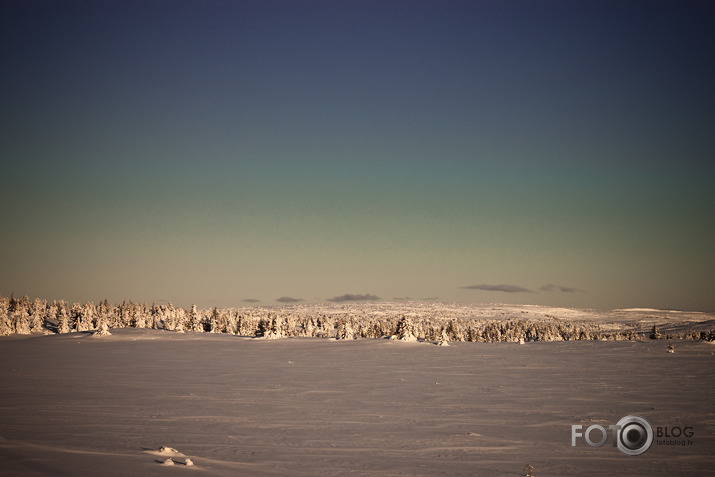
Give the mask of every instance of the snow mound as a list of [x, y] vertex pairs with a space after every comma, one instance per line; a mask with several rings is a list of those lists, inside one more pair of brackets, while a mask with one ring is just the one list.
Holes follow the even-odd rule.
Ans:
[[176, 455], [181, 454], [177, 449], [170, 447], [166, 446], [162, 446], [159, 450], [159, 452], [163, 455]]
[[110, 336], [111, 334], [108, 327], [102, 327], [93, 333], [92, 337], [99, 337]]
[[185, 455], [174, 448], [167, 446], [163, 446], [156, 450], [150, 450], [145, 452], [158, 456], [169, 457], [185, 457]]
[[412, 334], [405, 334], [401, 336], [397, 335], [391, 335], [389, 339], [393, 341], [413, 342], [417, 342], [418, 338]]
[[[155, 460], [162, 466], [166, 466], [183, 465], [189, 467], [194, 467], [195, 465], [192, 459], [189, 458], [181, 452], [172, 447], [166, 446], [162, 446], [161, 448], [154, 450], [145, 450], [146, 453], [165, 458], [164, 460]], [[180, 462], [182, 458], [185, 462]]]

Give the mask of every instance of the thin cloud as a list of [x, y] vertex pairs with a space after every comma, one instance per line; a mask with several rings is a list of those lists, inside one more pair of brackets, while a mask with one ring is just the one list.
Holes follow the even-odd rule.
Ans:
[[275, 300], [280, 303], [294, 303], [302, 301], [304, 301], [300, 298], [296, 298], [285, 296], [278, 298]]
[[548, 284], [539, 288], [540, 291], [547, 292], [553, 292], [574, 293], [584, 293], [584, 290], [577, 288], [560, 286], [560, 285]]
[[481, 285], [476, 285], [460, 287], [464, 289], [469, 289], [489, 291], [493, 291], [509, 293], [534, 293], [533, 291], [516, 285], [500, 284], [493, 285], [485, 284], [479, 284]]
[[346, 294], [339, 296], [333, 297], [328, 299], [328, 301], [338, 303], [342, 302], [361, 301], [371, 301], [380, 300], [379, 296], [368, 294]]
[[249, 303], [259, 303], [260, 301], [260, 300], [253, 298], [246, 298], [248, 299], [243, 299], [242, 302]]

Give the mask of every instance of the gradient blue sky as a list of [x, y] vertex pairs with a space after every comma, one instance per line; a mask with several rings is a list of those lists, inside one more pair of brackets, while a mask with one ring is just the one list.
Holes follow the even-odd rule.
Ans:
[[347, 294], [371, 294], [386, 300], [435, 298], [442, 301], [524, 303], [598, 308], [643, 307], [715, 310], [715, 3], [708, 1], [146, 1], [5, 1], [0, 8], [1, 95], [0, 190], [0, 293], [76, 301], [127, 300], [236, 307], [249, 298], [273, 305], [280, 296], [316, 303]]

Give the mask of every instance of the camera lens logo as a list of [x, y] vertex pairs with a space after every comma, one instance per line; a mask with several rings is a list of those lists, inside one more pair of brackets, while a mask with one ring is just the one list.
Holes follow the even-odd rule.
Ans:
[[[617, 424], [613, 425], [608, 425], [613, 442], [613, 446], [618, 448], [622, 453], [633, 456], [642, 454], [648, 450], [652, 444], [654, 436], [653, 429], [650, 424], [645, 418], [635, 415], [628, 415], [619, 420]], [[590, 447], [600, 447], [604, 445], [608, 438], [608, 432], [605, 427], [598, 424], [589, 425], [584, 431], [582, 425], [571, 425], [571, 445], [576, 447], [578, 438], [583, 438]], [[685, 429], [690, 429], [690, 436], [692, 436], [692, 428], [688, 427]], [[659, 435], [661, 435], [661, 428], [658, 428]], [[680, 435], [680, 428], [673, 428], [678, 430]], [[594, 436], [599, 436], [600, 433], [600, 439]]]
[[619, 450], [628, 455], [638, 455], [642, 454], [648, 450], [652, 444], [653, 440], [653, 431], [649, 422], [644, 417], [633, 415], [628, 415], [619, 420], [616, 426], [616, 444]]

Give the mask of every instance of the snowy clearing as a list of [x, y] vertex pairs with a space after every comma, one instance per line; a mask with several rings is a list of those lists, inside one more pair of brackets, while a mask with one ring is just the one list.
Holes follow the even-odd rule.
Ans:
[[[675, 341], [675, 353], [669, 353], [664, 340], [500, 343], [454, 342], [444, 348], [430, 343], [380, 339], [339, 340], [320, 338], [259, 339], [231, 335], [125, 328], [97, 340], [90, 332], [47, 335], [16, 335], [0, 338], [0, 437], [1, 475], [46, 476], [52, 475], [143, 476], [197, 473], [204, 475], [352, 475], [385, 476], [482, 475], [507, 476], [524, 475], [525, 464], [533, 465], [535, 476], [610, 475], [710, 475], [715, 465], [715, 382], [711, 374], [715, 360], [715, 345], [701, 341]], [[643, 416], [655, 426], [692, 426], [692, 446], [655, 445], [641, 456], [627, 456], [609, 444], [593, 448], [581, 442], [571, 447], [571, 425], [612, 424], [631, 413]]]

